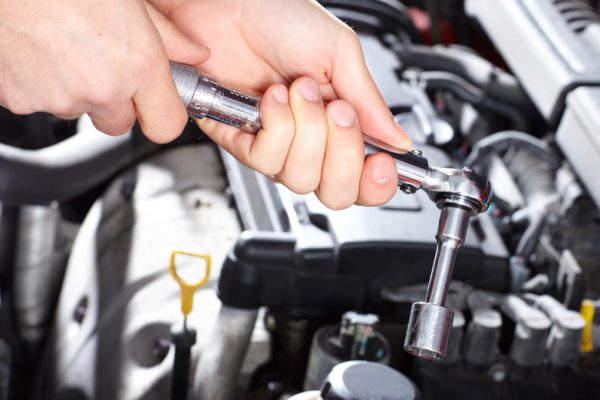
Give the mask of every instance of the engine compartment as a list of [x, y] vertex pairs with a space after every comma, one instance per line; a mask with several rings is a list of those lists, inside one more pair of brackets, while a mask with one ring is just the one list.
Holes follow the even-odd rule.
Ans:
[[[169, 396], [175, 354], [169, 330], [180, 322], [178, 289], [167, 273], [171, 251], [207, 252], [213, 258], [211, 280], [194, 295], [195, 307], [187, 323], [197, 331], [197, 342], [192, 348], [190, 391], [193, 399], [356, 399], [366, 394], [340, 394], [331, 368], [348, 361], [367, 361], [374, 364], [346, 364], [357, 386], [374, 392], [388, 384], [398, 399], [596, 399], [600, 397], [599, 324], [595, 311], [600, 307], [600, 184], [595, 176], [600, 153], [597, 115], [599, 19], [596, 3], [574, 0], [461, 1], [329, 0], [320, 2], [357, 32], [370, 70], [392, 113], [431, 163], [441, 167], [470, 167], [490, 180], [495, 192], [489, 211], [473, 219], [457, 259], [448, 304], [455, 313], [447, 358], [436, 362], [412, 357], [402, 350], [411, 303], [423, 299], [435, 251], [435, 231], [440, 212], [422, 191], [409, 196], [400, 191], [386, 206], [329, 211], [314, 195], [298, 195], [245, 167], [190, 126], [182, 139], [169, 146], [149, 145], [137, 130], [114, 142], [99, 143], [94, 154], [72, 161], [82, 176], [68, 176], [64, 166], [38, 165], [30, 153], [9, 157], [8, 146], [54, 152], [65, 161], [85, 145], [80, 138], [96, 132], [86, 118], [70, 126], [47, 116], [18, 117], [6, 114], [0, 117], [0, 164], [9, 180], [0, 190], [2, 205], [0, 267], [0, 399], [162, 399]], [[43, 129], [50, 133], [45, 144], [32, 140]], [[390, 373], [390, 382], [377, 384], [375, 377]]]

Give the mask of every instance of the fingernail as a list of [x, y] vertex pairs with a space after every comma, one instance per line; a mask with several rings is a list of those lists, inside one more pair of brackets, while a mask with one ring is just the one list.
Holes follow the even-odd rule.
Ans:
[[339, 101], [330, 104], [328, 108], [328, 112], [333, 122], [337, 125], [341, 127], [347, 128], [353, 126], [356, 116], [352, 106], [344, 102], [339, 102]]
[[297, 89], [304, 99], [311, 102], [316, 102], [320, 100], [320, 90], [317, 84], [313, 79], [307, 78], [308, 79], [303, 79], [297, 84]]
[[399, 132], [398, 139], [399, 144], [400, 142], [400, 148], [404, 149], [408, 149], [410, 148], [412, 144], [412, 140], [409, 135], [408, 135], [404, 129], [392, 115], [392, 120], [395, 126], [397, 127], [397, 131]]
[[281, 86], [277, 86], [272, 90], [272, 94], [275, 99], [278, 103], [285, 104], [289, 103], [288, 102], [288, 91], [285, 87]]
[[371, 176], [374, 182], [380, 184], [387, 184], [390, 180], [394, 179], [395, 172], [388, 163], [380, 163], [374, 164], [371, 168]]

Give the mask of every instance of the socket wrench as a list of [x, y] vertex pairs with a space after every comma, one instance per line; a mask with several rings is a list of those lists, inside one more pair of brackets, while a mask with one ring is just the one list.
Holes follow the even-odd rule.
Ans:
[[[454, 169], [430, 167], [428, 161], [419, 150], [401, 151], [373, 138], [364, 135], [365, 153], [385, 152], [395, 158], [399, 189], [408, 194], [414, 193], [419, 189], [423, 190], [441, 211], [437, 235], [437, 248], [425, 301], [413, 304], [404, 348], [410, 353], [424, 358], [437, 359], [444, 358], [452, 326], [453, 312], [444, 306], [457, 251], [464, 241], [470, 218], [487, 210], [492, 194], [490, 182], [468, 169]], [[213, 80], [200, 74], [196, 68], [171, 62], [172, 73], [177, 88], [190, 116], [197, 118], [210, 118], [239, 128], [247, 132], [256, 133], [261, 129], [260, 110], [260, 98], [248, 95], [220, 86]]]

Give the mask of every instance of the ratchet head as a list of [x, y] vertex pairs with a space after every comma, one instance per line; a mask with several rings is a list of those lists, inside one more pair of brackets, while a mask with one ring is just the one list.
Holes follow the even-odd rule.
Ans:
[[478, 175], [468, 168], [459, 169], [437, 168], [431, 168], [428, 177], [422, 188], [440, 209], [447, 206], [454, 206], [464, 208], [468, 210], [471, 216], [475, 216], [479, 213], [487, 211], [492, 195], [492, 190], [491, 185], [488, 180]]
[[468, 168], [458, 169], [430, 167], [427, 159], [421, 155], [420, 150], [401, 151], [371, 137], [364, 135], [365, 147], [368, 154], [379, 152], [385, 152], [395, 159], [398, 176], [398, 185], [403, 192], [410, 194], [420, 189], [425, 191], [433, 202], [440, 208], [448, 206], [454, 206], [467, 209], [471, 217], [487, 210], [492, 196], [491, 184], [484, 178], [478, 175]]

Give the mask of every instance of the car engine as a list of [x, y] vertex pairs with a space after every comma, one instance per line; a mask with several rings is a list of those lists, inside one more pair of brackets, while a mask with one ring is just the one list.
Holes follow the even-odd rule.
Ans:
[[[445, 358], [433, 360], [408, 354], [404, 349], [411, 304], [424, 299], [436, 249], [436, 232], [440, 211], [421, 190], [409, 195], [401, 190], [384, 206], [329, 210], [313, 195], [299, 195], [248, 168], [209, 141], [192, 122], [180, 138], [166, 146], [148, 142], [137, 127], [119, 138], [102, 135], [85, 116], [73, 123], [42, 114], [17, 116], [0, 109], [0, 399], [128, 399], [292, 400], [408, 399], [600, 399], [600, 181], [594, 173], [600, 166], [600, 2], [581, 0], [322, 0], [321, 4], [356, 31], [373, 77], [396, 120], [413, 138], [415, 149], [437, 167], [468, 168], [489, 180], [494, 190], [489, 209], [470, 220], [468, 233], [457, 256], [445, 306], [454, 312]], [[170, 275], [198, 280], [198, 269], [210, 276], [193, 290]]]

